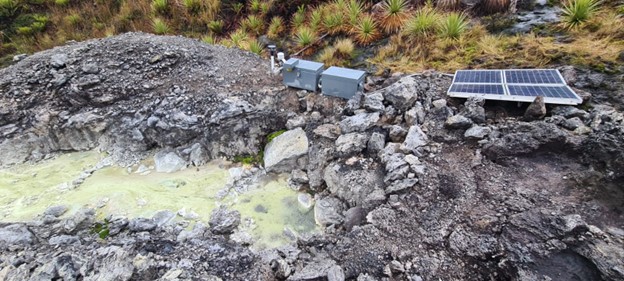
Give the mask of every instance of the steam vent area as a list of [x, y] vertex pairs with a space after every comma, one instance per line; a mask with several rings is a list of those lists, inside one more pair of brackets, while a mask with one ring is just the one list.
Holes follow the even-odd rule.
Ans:
[[[601, 72], [583, 65], [549, 63], [536, 68], [518, 64], [458, 65], [448, 62], [434, 70], [406, 70], [377, 62], [374, 55], [383, 43], [371, 43], [354, 55], [350, 64], [331, 63], [305, 49], [297, 56], [292, 42], [255, 54], [238, 46], [225, 46], [186, 37], [130, 32], [98, 39], [70, 41], [53, 48], [18, 56], [0, 71], [0, 280], [288, 280], [292, 281], [497, 280], [624, 280], [624, 80], [620, 70]], [[322, 28], [329, 34], [313, 46], [331, 46], [338, 35]], [[185, 5], [181, 4], [159, 15], [168, 22]], [[416, 59], [402, 65], [415, 67]]]

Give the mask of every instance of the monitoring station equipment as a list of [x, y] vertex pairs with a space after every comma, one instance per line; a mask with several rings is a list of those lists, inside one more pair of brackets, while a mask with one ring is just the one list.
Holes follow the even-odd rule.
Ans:
[[[271, 72], [276, 75], [281, 71], [284, 85], [295, 88], [311, 91], [318, 91], [320, 88], [323, 95], [333, 96], [348, 99], [352, 97], [359, 91], [363, 91], [366, 72], [357, 70], [339, 67], [331, 67], [325, 70], [323, 63], [293, 58], [285, 60], [282, 52], [276, 53], [276, 45], [268, 45], [271, 58]], [[277, 62], [275, 56], [275, 55], [277, 55]]]
[[576, 105], [581, 104], [582, 100], [566, 83], [560, 72], [555, 69], [510, 69], [508, 70], [460, 70], [456, 71], [452, 84], [447, 93], [450, 97], [468, 98], [471, 97], [479, 97], [490, 100], [516, 101], [519, 102], [533, 102], [537, 96], [542, 96], [545, 103], [555, 104]]

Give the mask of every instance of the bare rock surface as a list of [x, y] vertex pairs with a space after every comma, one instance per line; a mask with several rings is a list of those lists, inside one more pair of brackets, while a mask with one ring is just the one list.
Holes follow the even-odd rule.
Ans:
[[[266, 63], [254, 55], [182, 38], [132, 33], [110, 38], [75, 43], [25, 57], [0, 73], [0, 165], [39, 160], [57, 152], [98, 148], [110, 152], [116, 163], [130, 163], [158, 150], [176, 154], [176, 163], [200, 165], [211, 158], [258, 154], [265, 147], [267, 134], [287, 128], [293, 128], [275, 139], [264, 151], [272, 161], [265, 162], [265, 169], [289, 172], [291, 184], [301, 193], [302, 203], [311, 210], [322, 231], [313, 235], [296, 235], [293, 244], [272, 249], [252, 250], [236, 231], [244, 218], [231, 209], [218, 208], [211, 218], [199, 218], [193, 226], [175, 220], [172, 210], [163, 210], [148, 218], [108, 217], [103, 222], [92, 208], [73, 212], [54, 207], [27, 223], [0, 222], [0, 280], [464, 280], [624, 280], [622, 261], [624, 245], [624, 187], [624, 137], [621, 86], [617, 76], [567, 69], [576, 87], [591, 93], [592, 99], [583, 107], [538, 107], [539, 120], [523, 119], [526, 106], [449, 98], [445, 95], [452, 77], [434, 71], [395, 77], [376, 84], [388, 86], [359, 95], [350, 101], [285, 89], [278, 80], [266, 75]], [[240, 167], [233, 167], [231, 173], [240, 175]]]

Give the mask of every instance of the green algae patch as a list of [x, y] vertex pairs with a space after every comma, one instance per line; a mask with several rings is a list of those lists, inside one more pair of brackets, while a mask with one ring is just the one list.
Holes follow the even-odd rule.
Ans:
[[262, 176], [255, 188], [241, 193], [227, 187], [230, 175], [229, 171], [225, 167], [230, 164], [216, 161], [200, 167], [192, 167], [172, 173], [159, 173], [145, 168], [154, 164], [150, 161], [145, 161], [142, 168], [133, 167], [129, 169], [116, 166], [104, 167], [94, 172], [79, 184], [74, 184], [75, 180], [85, 175], [86, 171], [92, 170], [103, 158], [101, 154], [94, 151], [70, 153], [34, 164], [23, 164], [0, 170], [0, 220], [5, 222], [30, 220], [43, 213], [49, 206], [62, 205], [68, 207], [67, 215], [73, 214], [81, 208], [86, 207], [95, 209], [98, 219], [103, 221], [108, 215], [121, 215], [129, 218], [144, 217], [152, 217], [157, 211], [168, 210], [178, 214], [175, 220], [202, 221], [207, 224], [212, 210], [222, 204], [239, 211], [245, 223], [241, 228], [251, 236], [254, 249], [280, 246], [293, 241], [296, 236], [312, 232], [317, 230], [311, 210], [303, 210], [299, 205], [296, 192], [287, 187], [286, 176]]
[[0, 169], [0, 220], [7, 221], [28, 220], [41, 213], [48, 207], [54, 205], [64, 204], [62, 199], [64, 190], [70, 188], [71, 182], [80, 176], [83, 171], [92, 167], [99, 162], [101, 157], [99, 153], [91, 151], [89, 152], [67, 153], [52, 159], [45, 160], [35, 164], [21, 164], [4, 169]]

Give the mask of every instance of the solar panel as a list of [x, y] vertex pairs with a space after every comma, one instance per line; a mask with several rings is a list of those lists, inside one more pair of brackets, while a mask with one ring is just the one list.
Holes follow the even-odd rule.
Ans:
[[485, 94], [489, 94], [504, 95], [505, 93], [504, 87], [500, 84], [453, 84], [450, 91], [458, 93], [464, 93]]
[[538, 69], [534, 70], [505, 70], [505, 82], [508, 84], [565, 84], [565, 82], [558, 71], [553, 69]]
[[502, 72], [499, 70], [461, 70], [457, 71], [454, 79], [454, 83], [502, 83]]
[[519, 85], [507, 85], [508, 89], [509, 95], [528, 96], [534, 97], [538, 96], [554, 98], [567, 98], [576, 99], [577, 97], [568, 86], [541, 86]]
[[448, 96], [466, 98], [475, 96], [487, 99], [526, 102], [533, 102], [536, 96], [543, 96], [546, 103], [575, 105], [582, 103], [582, 99], [567, 85], [558, 70], [554, 69], [528, 69], [518, 70], [512, 69], [510, 70], [458, 70], [448, 91]]

